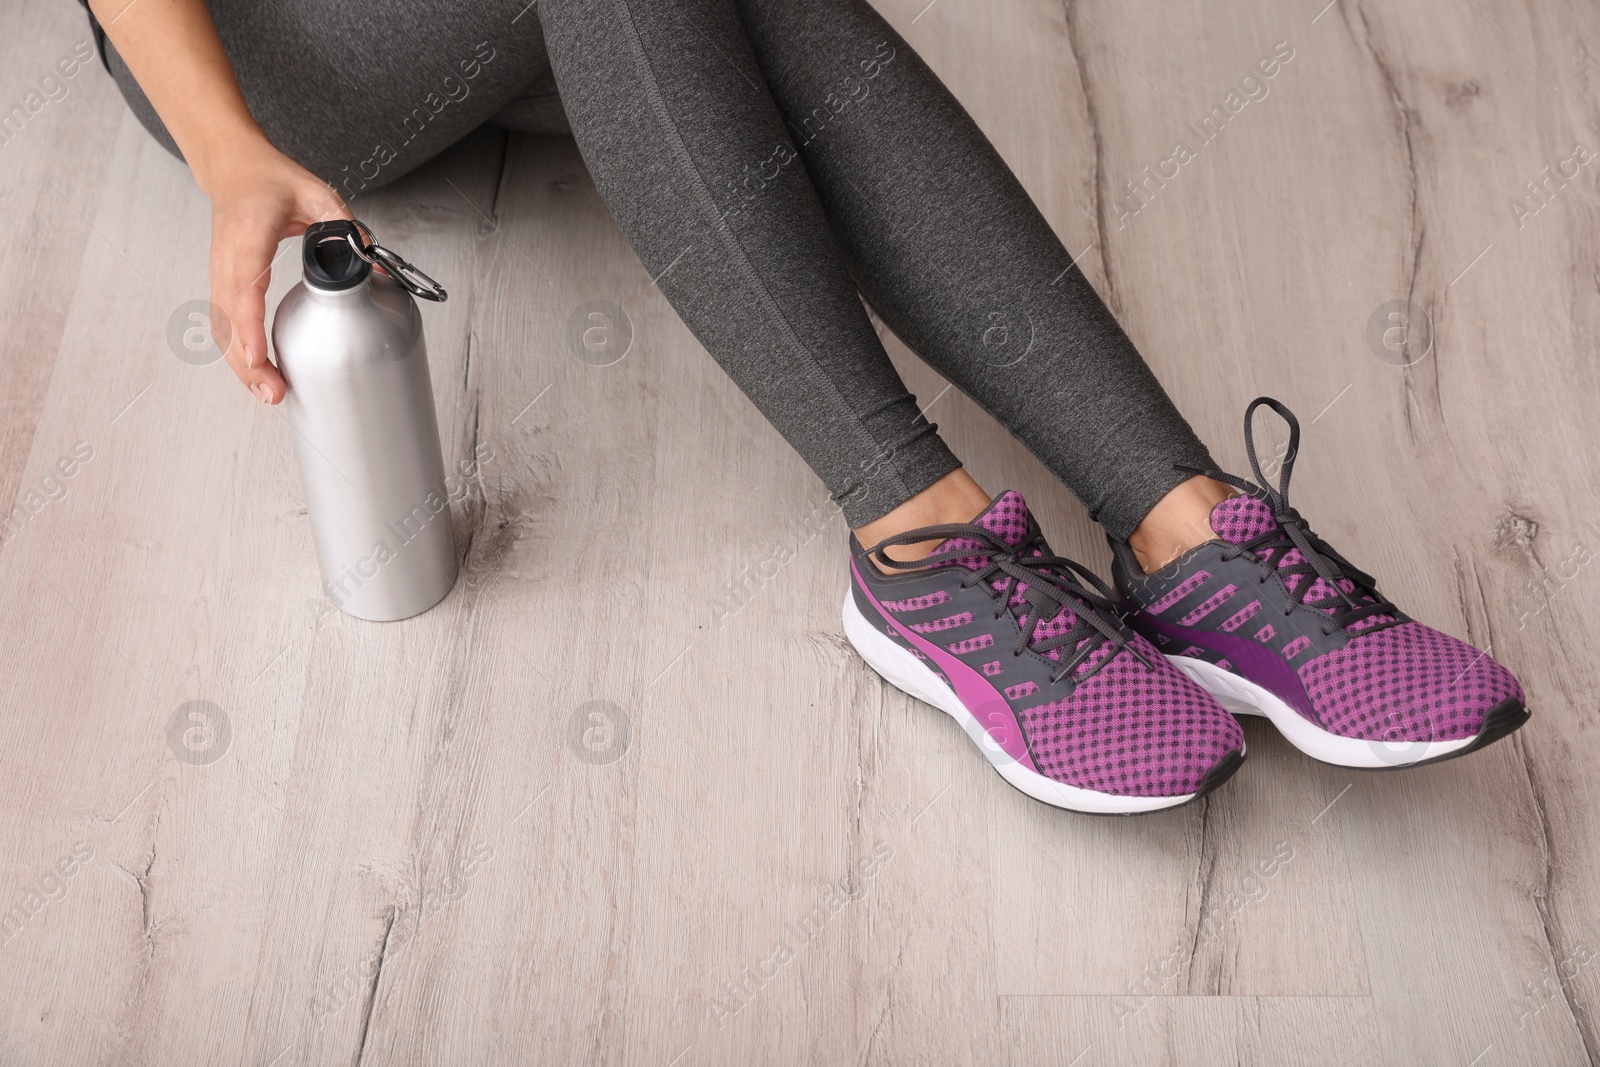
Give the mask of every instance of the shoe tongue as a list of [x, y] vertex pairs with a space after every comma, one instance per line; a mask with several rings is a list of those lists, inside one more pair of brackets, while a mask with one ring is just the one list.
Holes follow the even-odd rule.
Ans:
[[1212, 509], [1210, 523], [1213, 530], [1221, 540], [1234, 544], [1240, 544], [1265, 534], [1277, 527], [1271, 507], [1263, 500], [1254, 496], [1239, 494], [1221, 502]]
[[973, 523], [986, 529], [1013, 548], [1027, 536], [1030, 515], [1026, 503], [1018, 492], [1007, 490], [995, 498], [991, 504]]
[[[1279, 528], [1269, 504], [1258, 497], [1240, 494], [1218, 503], [1213, 509], [1210, 518], [1211, 527], [1221, 541], [1234, 544], [1243, 544]], [[1265, 562], [1272, 562], [1275, 555], [1277, 568], [1304, 561], [1298, 548], [1280, 554], [1278, 547], [1256, 548], [1256, 555]], [[1317, 600], [1333, 591], [1322, 578], [1315, 578], [1316, 583], [1308, 593], [1308, 599]], [[1286, 577], [1286, 585], [1292, 590], [1303, 576], [1297, 574]]]
[[[1022, 495], [1009, 490], [996, 497], [987, 509], [972, 521], [972, 525], [980, 526], [994, 535], [1007, 545], [1014, 548], [1026, 538], [1029, 526], [1029, 512]], [[947, 539], [930, 554], [930, 562], [938, 560], [934, 565], [946, 565], [952, 563], [975, 570], [988, 565], [990, 545], [971, 538], [953, 537]]]

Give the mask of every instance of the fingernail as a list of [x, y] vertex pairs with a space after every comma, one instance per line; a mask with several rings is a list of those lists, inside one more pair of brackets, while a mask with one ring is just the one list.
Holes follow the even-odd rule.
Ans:
[[269, 384], [263, 382], [259, 382], [251, 387], [252, 391], [256, 394], [263, 404], [271, 405], [273, 392]]

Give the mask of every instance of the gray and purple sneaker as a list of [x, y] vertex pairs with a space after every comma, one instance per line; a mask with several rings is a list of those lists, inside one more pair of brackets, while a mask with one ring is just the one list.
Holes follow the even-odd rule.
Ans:
[[[1528, 718], [1523, 690], [1513, 675], [1483, 651], [1409, 618], [1378, 592], [1375, 582], [1315, 535], [1287, 500], [1288, 484], [1299, 441], [1299, 424], [1285, 405], [1264, 396], [1250, 403], [1245, 416], [1245, 446], [1259, 485], [1221, 472], [1181, 469], [1233, 485], [1243, 493], [1217, 504], [1209, 519], [1217, 538], [1191, 550], [1155, 574], [1146, 576], [1128, 545], [1114, 543], [1114, 581], [1132, 611], [1128, 620], [1186, 674], [1235, 711], [1266, 716], [1293, 745], [1319, 761], [1353, 768], [1386, 769], [1436, 762], [1480, 749], [1519, 728]], [[1255, 453], [1251, 419], [1260, 405], [1268, 405], [1289, 424], [1290, 436], [1277, 490], [1268, 489]]]
[[[1235, 773], [1245, 757], [1242, 730], [1226, 710], [1117, 618], [1113, 590], [1079, 565], [1051, 553], [1020, 495], [1006, 491], [973, 523], [936, 526], [908, 532], [867, 550], [850, 537], [852, 582], [843, 606], [844, 632], [865, 661], [894, 686], [952, 715], [1009, 784], [1043, 803], [1083, 812], [1123, 815], [1175, 807], [1204, 795]], [[885, 548], [935, 540], [943, 541], [926, 559], [907, 563], [888, 558]], [[874, 558], [895, 572], [886, 575]]]

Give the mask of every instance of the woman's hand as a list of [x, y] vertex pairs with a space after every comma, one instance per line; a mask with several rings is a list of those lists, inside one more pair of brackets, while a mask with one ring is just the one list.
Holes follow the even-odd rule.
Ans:
[[227, 153], [225, 160], [197, 177], [212, 203], [212, 230], [210, 260], [211, 301], [214, 307], [213, 335], [233, 371], [263, 404], [277, 404], [288, 388], [269, 358], [265, 327], [265, 295], [270, 282], [272, 265], [280, 240], [302, 234], [310, 223], [353, 216], [333, 189], [271, 146], [263, 137], [243, 151]]
[[166, 0], [154, 4], [128, 0], [88, 0], [89, 5], [167, 128], [212, 205], [211, 302], [222, 315], [213, 314], [212, 335], [238, 376], [264, 404], [277, 404], [285, 394], [285, 382], [267, 356], [263, 307], [274, 254], [281, 239], [300, 235], [312, 221], [352, 217], [335, 191], [273, 147], [256, 123], [242, 95], [205, 0]]

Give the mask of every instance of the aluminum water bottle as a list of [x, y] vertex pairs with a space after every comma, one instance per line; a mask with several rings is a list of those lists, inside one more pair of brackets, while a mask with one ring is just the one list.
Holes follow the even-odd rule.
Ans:
[[279, 303], [272, 326], [273, 345], [288, 391], [281, 410], [290, 424], [325, 592], [334, 605], [356, 618], [378, 621], [400, 620], [427, 610], [445, 597], [458, 577], [450, 510], [420, 313], [412, 295], [443, 301], [444, 290], [393, 252], [379, 246], [363, 224], [340, 220], [312, 224], [303, 236], [303, 279]]

